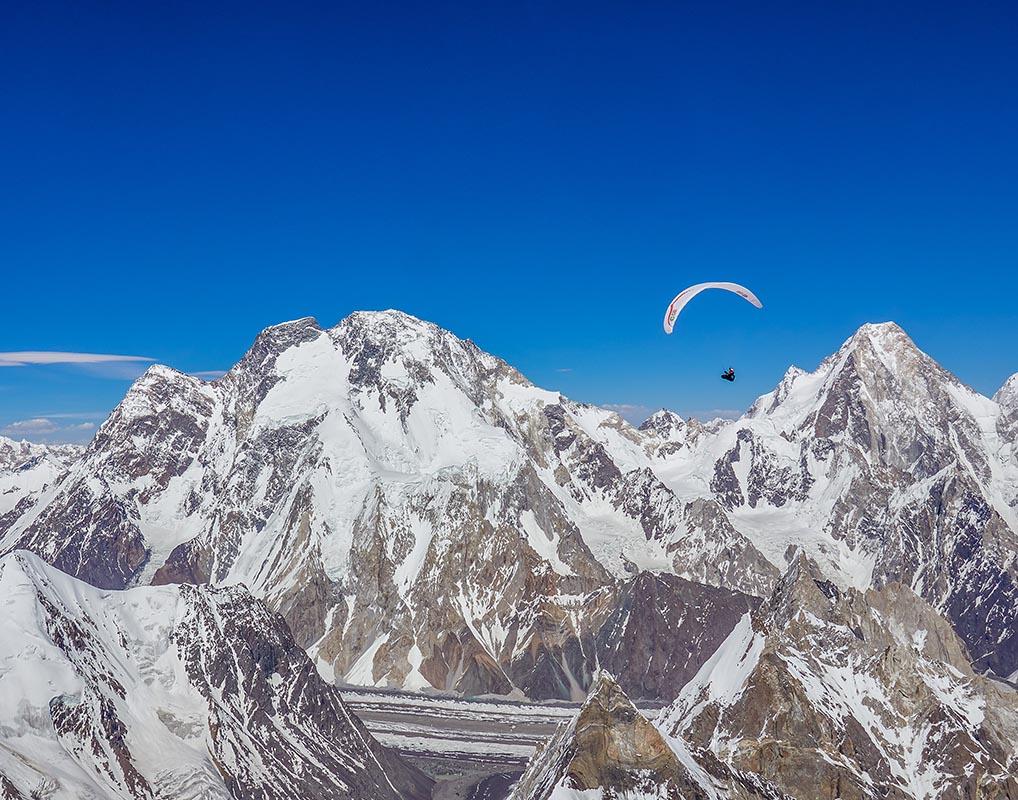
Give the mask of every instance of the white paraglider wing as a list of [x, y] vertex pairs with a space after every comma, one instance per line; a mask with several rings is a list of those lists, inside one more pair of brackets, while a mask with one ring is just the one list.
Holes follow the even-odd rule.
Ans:
[[671, 334], [676, 320], [679, 314], [688, 302], [699, 293], [708, 289], [723, 289], [739, 295], [758, 308], [762, 308], [762, 304], [750, 290], [738, 284], [729, 282], [707, 282], [691, 286], [679, 293], [673, 300], [667, 308], [664, 319], [664, 329], [666, 333]]

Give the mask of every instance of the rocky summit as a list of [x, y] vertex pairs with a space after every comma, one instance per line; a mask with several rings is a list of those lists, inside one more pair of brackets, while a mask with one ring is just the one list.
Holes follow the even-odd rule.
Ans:
[[607, 673], [600, 672], [582, 709], [533, 757], [510, 800], [559, 800], [582, 797], [603, 800], [816, 800], [822, 798], [849, 800], [945, 800], [967, 798], [1018, 799], [1018, 696], [1013, 687], [973, 672], [963, 643], [939, 614], [909, 588], [896, 584], [870, 591], [840, 590], [800, 551], [765, 603], [745, 614], [727, 639], [653, 722], [641, 714]]
[[[536, 387], [511, 366], [446, 330], [396, 311], [355, 313], [329, 330], [308, 318], [267, 328], [227, 375], [210, 383], [156, 365], [136, 382], [84, 451], [60, 452], [0, 441], [0, 556], [56, 586], [66, 573], [107, 597], [145, 597], [171, 625], [191, 707], [203, 709], [215, 773], [199, 758], [187, 776], [237, 796], [255, 796], [263, 773], [237, 754], [275, 751], [257, 735], [273, 716], [279, 662], [303, 675], [284, 687], [318, 726], [289, 741], [353, 735], [337, 721], [346, 712], [328, 687], [351, 685], [584, 702], [583, 722], [543, 750], [517, 790], [517, 797], [644, 797], [1015, 798], [1018, 664], [1018, 382], [1012, 377], [992, 399], [980, 396], [940, 366], [893, 323], [864, 325], [812, 372], [794, 367], [739, 420], [701, 423], [662, 409], [637, 429], [612, 412]], [[104, 655], [96, 691], [68, 678], [54, 705], [36, 703], [24, 719], [52, 719], [76, 785], [156, 786], [160, 779], [119, 725], [118, 685], [150, 685], [117, 670], [125, 644], [79, 624], [59, 626], [61, 658], [73, 660], [79, 646]], [[357, 763], [376, 764], [403, 793], [424, 791], [421, 777], [369, 744]], [[0, 792], [19, 792], [46, 772], [25, 773], [12, 761], [0, 771]], [[669, 706], [653, 725], [630, 714], [627, 697]], [[46, 606], [41, 600], [10, 612], [24, 631]], [[321, 709], [304, 690], [312, 663], [327, 701]], [[81, 734], [82, 707], [108, 723]], [[343, 766], [322, 752], [313, 758], [330, 774]], [[223, 681], [246, 702], [222, 705]], [[193, 645], [222, 636], [229, 652]], [[268, 766], [272, 786], [285, 781], [286, 769]], [[655, 752], [643, 774], [636, 755]]]
[[791, 369], [775, 391], [758, 399], [745, 418], [724, 431], [711, 448], [713, 493], [729, 510], [735, 526], [759, 546], [777, 564], [791, 546], [802, 547], [835, 583], [863, 590], [893, 583], [905, 583], [946, 615], [977, 661], [977, 668], [1007, 677], [1018, 669], [1018, 563], [1018, 440], [1007, 426], [1005, 407], [970, 390], [918, 348], [897, 325], [865, 325], [813, 374]]
[[657, 722], [665, 734], [681, 742], [704, 764], [717, 760], [740, 776], [754, 776], [793, 798], [909, 798], [914, 800], [985, 797], [1018, 799], [1018, 696], [1012, 687], [973, 673], [963, 643], [941, 616], [908, 587], [892, 583], [876, 591], [838, 590], [803, 554], [798, 555], [768, 601], [744, 619]]
[[5, 527], [1, 546], [33, 550], [62, 570], [102, 588], [168, 583], [243, 583], [285, 617], [298, 640], [337, 681], [482, 694], [520, 690], [532, 697], [583, 698], [597, 659], [597, 638], [619, 592], [643, 570], [678, 574], [690, 581], [755, 595], [768, 589], [779, 573], [730, 523], [723, 508], [709, 496], [682, 500], [654, 473], [651, 451], [667, 443], [631, 427], [617, 415], [535, 387], [510, 366], [440, 328], [397, 312], [357, 313], [328, 331], [309, 318], [266, 329], [238, 365], [213, 384], [157, 366], [140, 378], [60, 484]]
[[590, 694], [575, 717], [561, 726], [559, 730], [534, 758], [510, 796], [510, 800], [548, 800], [574, 790], [578, 792], [595, 792], [605, 800], [632, 798], [659, 798], [663, 800], [704, 800], [708, 797], [655, 727], [641, 715], [609, 673], [601, 672], [595, 678]]
[[583, 697], [597, 662], [590, 642], [642, 569], [758, 596], [769, 592], [794, 548], [802, 548], [837, 586], [861, 589], [906, 583], [948, 617], [981, 669], [1006, 677], [1018, 671], [1016, 559], [1018, 548], [1018, 449], [1012, 417], [1013, 379], [991, 400], [978, 395], [936, 364], [895, 324], [865, 325], [812, 374], [794, 368], [738, 422], [704, 425], [660, 411], [637, 430], [613, 413], [537, 388], [506, 363], [429, 323], [393, 311], [356, 313], [327, 331], [310, 318], [268, 328], [227, 376], [211, 383], [155, 366], [134, 385], [82, 456], [43, 494], [29, 490], [0, 522], [0, 547], [30, 549], [68, 573], [103, 588], [173, 582], [243, 582], [286, 618], [297, 638], [338, 681], [476, 693], [521, 691], [533, 697]]

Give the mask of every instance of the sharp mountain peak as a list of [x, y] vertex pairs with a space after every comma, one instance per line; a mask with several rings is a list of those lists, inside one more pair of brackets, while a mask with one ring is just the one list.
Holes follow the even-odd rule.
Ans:
[[1016, 373], [1009, 378], [993, 396], [993, 400], [1005, 410], [1018, 410], [1018, 373]]

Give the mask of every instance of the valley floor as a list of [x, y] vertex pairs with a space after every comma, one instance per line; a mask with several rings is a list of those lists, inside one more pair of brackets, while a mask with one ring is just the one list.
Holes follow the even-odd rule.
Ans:
[[[342, 687], [343, 698], [379, 741], [402, 754], [437, 781], [433, 800], [503, 800], [539, 744], [551, 737], [559, 723], [573, 717], [580, 704], [563, 702], [537, 703], [488, 698], [480, 699], [430, 695], [400, 691]], [[657, 709], [642, 709], [650, 717]]]

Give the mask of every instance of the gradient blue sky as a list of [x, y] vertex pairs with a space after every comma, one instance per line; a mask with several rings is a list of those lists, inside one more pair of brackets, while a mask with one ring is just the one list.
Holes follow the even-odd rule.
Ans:
[[[188, 372], [225, 370], [237, 361], [263, 326], [309, 314], [330, 326], [357, 309], [399, 308], [448, 328], [519, 367], [531, 380], [582, 401], [694, 413], [743, 410], [793, 363], [811, 370], [863, 322], [895, 319], [929, 353], [979, 391], [991, 395], [1018, 366], [1018, 12], [1014, 3], [682, 4], [515, 3], [496, 4], [25, 4], [6, 7], [0, 34], [2, 178], [0, 197], [0, 351], [65, 351], [146, 356]], [[12, 435], [41, 424], [29, 439], [82, 439], [117, 403], [143, 364], [113, 363], [0, 367], [0, 429]], [[698, 297], [671, 338], [661, 331], [662, 310], [683, 285], [711, 279], [746, 282], [766, 304], [762, 312], [723, 292]], [[733, 386], [717, 379], [728, 364], [739, 372]]]

